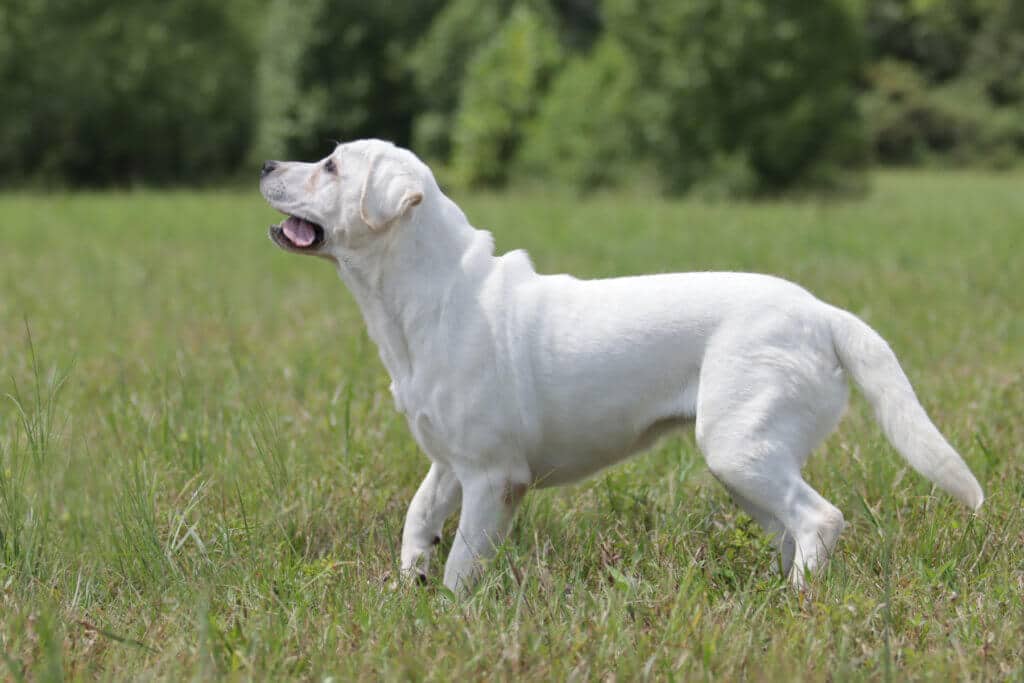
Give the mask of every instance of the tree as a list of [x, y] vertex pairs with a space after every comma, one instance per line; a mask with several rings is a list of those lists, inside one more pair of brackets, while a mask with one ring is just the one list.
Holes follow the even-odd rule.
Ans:
[[450, 0], [438, 14], [411, 54], [409, 64], [422, 108], [416, 117], [412, 137], [414, 146], [419, 154], [434, 160], [447, 160], [451, 153], [451, 134], [462, 91], [467, 66], [479, 49], [498, 32], [512, 3], [504, 0]]
[[468, 185], [499, 184], [505, 180], [509, 163], [516, 153], [524, 126], [535, 113], [547, 83], [561, 59], [562, 53], [557, 37], [550, 24], [541, 13], [524, 4], [514, 8], [495, 37], [478, 51], [468, 66], [454, 127], [452, 165], [457, 182]]
[[669, 189], [680, 191], [707, 180], [719, 168], [742, 169], [731, 174], [744, 180], [742, 189], [757, 192], [785, 190], [799, 185], [835, 186], [844, 182], [847, 169], [863, 164], [865, 148], [861, 123], [857, 113], [855, 82], [863, 63], [862, 43], [854, 20], [837, 0], [808, 3], [798, 0], [691, 0], [682, 4], [673, 0], [608, 0], [605, 5], [607, 26], [636, 59], [643, 78], [641, 94], [651, 118], [646, 133], [648, 148], [658, 162]]
[[521, 166], [530, 176], [541, 175], [584, 190], [620, 182], [631, 164], [642, 155], [638, 148], [640, 123], [645, 114], [639, 107], [639, 74], [631, 57], [615, 39], [605, 38], [589, 55], [574, 57], [556, 76], [536, 118], [526, 125], [526, 134], [519, 160]]
[[8, 0], [16, 6], [1, 13], [4, 61], [0, 62], [0, 83], [5, 83], [5, 106], [0, 112], [0, 173], [8, 179], [25, 175], [58, 179], [75, 184], [96, 185], [137, 181], [207, 180], [234, 169], [245, 156], [252, 118], [251, 60], [247, 38], [218, 4], [205, 0], [181, 0], [171, 3], [83, 0], [62, 3], [55, 0]]
[[381, 137], [408, 146], [413, 118], [420, 107], [405, 54], [432, 20], [442, 3], [438, 0], [409, 3], [369, 3], [352, 0], [318, 1], [297, 5], [279, 0], [272, 0], [267, 15], [267, 32], [261, 52], [260, 81], [261, 117], [259, 147], [264, 156], [321, 157], [332, 141], [364, 137]]

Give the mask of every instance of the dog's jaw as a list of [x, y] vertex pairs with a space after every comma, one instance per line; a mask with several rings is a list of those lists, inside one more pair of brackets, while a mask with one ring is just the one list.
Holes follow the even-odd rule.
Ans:
[[269, 237], [278, 247], [290, 252], [304, 254], [318, 253], [326, 240], [326, 234], [324, 228], [318, 223], [293, 215], [289, 215], [281, 224], [271, 225], [268, 231]]

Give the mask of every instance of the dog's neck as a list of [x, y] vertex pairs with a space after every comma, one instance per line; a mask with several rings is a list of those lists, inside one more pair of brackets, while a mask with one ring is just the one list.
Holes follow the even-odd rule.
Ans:
[[440, 327], [446, 304], [454, 291], [466, 291], [482, 280], [493, 268], [496, 261], [491, 233], [473, 228], [458, 207], [443, 194], [440, 200], [422, 208], [400, 224], [389, 227], [389, 234], [368, 247], [366, 254], [337, 260], [339, 275], [351, 291], [362, 312], [370, 336], [379, 348], [381, 357], [397, 388], [415, 374], [416, 352], [429, 353], [435, 351], [430, 341]]

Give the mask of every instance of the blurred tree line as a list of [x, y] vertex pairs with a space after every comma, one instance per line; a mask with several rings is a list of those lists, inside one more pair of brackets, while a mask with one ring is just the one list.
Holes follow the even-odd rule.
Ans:
[[494, 186], [519, 178], [554, 180], [584, 189], [627, 182], [636, 174], [653, 171], [668, 192], [701, 189], [734, 194], [855, 186], [866, 164], [1014, 164], [1024, 152], [1024, 0], [423, 0], [375, 3], [337, 0], [5, 0], [0, 7], [0, 182], [84, 185], [215, 182], [252, 169], [263, 158], [318, 158], [337, 140], [380, 136], [414, 148], [452, 184]]

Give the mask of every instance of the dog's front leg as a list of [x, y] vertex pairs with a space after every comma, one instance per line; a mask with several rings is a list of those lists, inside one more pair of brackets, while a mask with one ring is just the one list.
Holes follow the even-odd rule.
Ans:
[[433, 463], [409, 505], [403, 532], [401, 554], [401, 571], [404, 576], [425, 581], [434, 547], [440, 540], [440, 535], [445, 521], [454, 511], [460, 502], [461, 487], [452, 469], [445, 465]]
[[484, 563], [495, 555], [497, 546], [501, 544], [510, 529], [513, 518], [528, 488], [527, 477], [513, 475], [507, 472], [492, 472], [473, 476], [462, 481], [463, 502], [459, 525], [451, 552], [445, 566], [444, 585], [461, 596], [470, 591], [478, 579]]

